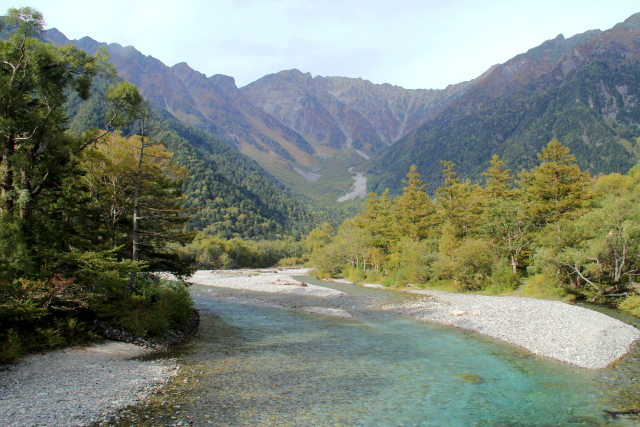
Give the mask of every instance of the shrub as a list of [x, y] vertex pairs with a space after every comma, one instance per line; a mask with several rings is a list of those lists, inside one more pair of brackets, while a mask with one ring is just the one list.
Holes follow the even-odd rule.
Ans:
[[472, 239], [466, 239], [458, 247], [453, 250], [452, 257], [443, 255], [439, 256], [436, 262], [433, 263], [433, 268], [434, 276], [440, 280], [450, 280], [459, 282], [465, 290], [480, 290], [489, 285], [492, 272], [494, 266], [497, 262], [497, 258], [487, 241]]
[[618, 308], [623, 311], [627, 312], [633, 315], [633, 316], [640, 317], [640, 295], [634, 293], [627, 296], [618, 303]]
[[145, 338], [156, 338], [165, 335], [169, 332], [183, 330], [187, 325], [191, 314], [193, 303], [183, 283], [164, 281], [151, 274], [139, 274], [136, 278], [132, 292], [119, 305], [120, 314], [112, 317], [111, 322], [133, 334]]
[[19, 359], [19, 358], [24, 352], [22, 348], [20, 340], [18, 334], [15, 329], [10, 329], [6, 332], [6, 336], [0, 342], [0, 364], [12, 363]]
[[493, 267], [490, 279], [490, 284], [485, 289], [486, 292], [494, 294], [501, 294], [511, 292], [518, 288], [520, 284], [520, 279], [518, 275], [513, 273], [512, 267], [502, 262], [498, 262]]
[[366, 276], [366, 272], [360, 269], [356, 269], [349, 264], [348, 264], [343, 267], [342, 272], [343, 277], [354, 282], [360, 282], [365, 280]]
[[522, 295], [534, 298], [564, 300], [569, 301], [576, 298], [570, 294], [561, 286], [557, 282], [542, 274], [536, 274], [524, 283], [524, 284], [519, 290]]

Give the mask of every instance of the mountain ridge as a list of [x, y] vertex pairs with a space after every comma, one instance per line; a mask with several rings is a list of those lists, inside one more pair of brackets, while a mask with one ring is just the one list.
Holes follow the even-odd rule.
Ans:
[[[416, 163], [427, 181], [431, 191], [441, 183], [439, 161], [444, 160], [454, 161], [465, 176], [479, 182], [481, 173], [487, 166], [492, 154], [499, 154], [515, 172], [533, 166], [537, 161], [535, 154], [554, 136], [570, 147], [582, 168], [594, 173], [625, 172], [640, 159], [640, 152], [635, 142], [640, 135], [640, 110], [638, 106], [640, 77], [640, 27], [635, 24], [638, 17], [634, 16], [631, 23], [619, 24], [608, 30], [591, 30], [566, 39], [561, 35], [527, 51], [496, 67], [432, 121], [425, 124], [392, 146], [368, 165], [368, 172], [374, 175], [381, 170], [386, 171], [373, 177], [372, 190], [380, 191], [388, 187], [394, 192], [398, 191], [402, 176], [412, 163]], [[391, 163], [397, 167], [392, 171], [381, 168]]]
[[[221, 137], [241, 152], [255, 160], [283, 183], [318, 200], [328, 202], [347, 192], [351, 184], [351, 171], [366, 171], [370, 178], [369, 188], [381, 192], [386, 186], [397, 192], [404, 174], [412, 162], [418, 164], [431, 189], [439, 183], [439, 160], [452, 160], [459, 164], [462, 175], [478, 180], [492, 153], [506, 156], [515, 169], [531, 166], [536, 161], [534, 153], [552, 137], [560, 137], [579, 157], [579, 164], [594, 173], [622, 170], [634, 163], [639, 154], [634, 144], [635, 133], [640, 121], [635, 119], [635, 78], [624, 77], [624, 66], [634, 77], [637, 73], [633, 62], [640, 59], [640, 43], [637, 36], [640, 14], [635, 14], [608, 30], [591, 30], [566, 38], [560, 34], [500, 64], [496, 64], [474, 80], [450, 85], [444, 89], [406, 89], [389, 84], [375, 84], [360, 78], [314, 76], [296, 69], [270, 74], [239, 88], [232, 77], [221, 75], [207, 76], [193, 69], [185, 62], [168, 67], [153, 57], [145, 56], [133, 48], [111, 45], [112, 61], [123, 77], [138, 85], [145, 96], [179, 120]], [[612, 81], [600, 67], [615, 67], [617, 83]], [[81, 47], [98, 44], [87, 37], [75, 42]]]

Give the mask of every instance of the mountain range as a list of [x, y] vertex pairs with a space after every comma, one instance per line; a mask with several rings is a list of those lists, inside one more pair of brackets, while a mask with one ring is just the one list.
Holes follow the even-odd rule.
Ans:
[[256, 161], [282, 182], [323, 201], [333, 201], [348, 190], [351, 183], [350, 167], [359, 166], [420, 126], [435, 117], [473, 85], [473, 81], [452, 85], [443, 90], [410, 90], [387, 84], [377, 85], [365, 80], [341, 77], [314, 77], [296, 70], [289, 70], [266, 76], [240, 89], [232, 77], [221, 75], [205, 76], [183, 62], [170, 67], [150, 56], [146, 56], [133, 47], [101, 43], [87, 37], [77, 40], [68, 40], [57, 28], [45, 31], [45, 39], [57, 45], [63, 45], [70, 42], [92, 54], [104, 46], [110, 54], [110, 60], [122, 78], [135, 84], [154, 107], [163, 109], [182, 122], [227, 140], [241, 152]]
[[592, 30], [567, 39], [560, 35], [504, 63], [493, 67], [462, 95], [435, 118], [400, 140], [366, 166], [372, 177], [370, 188], [379, 191], [387, 187], [397, 191], [406, 170], [415, 162], [432, 190], [440, 184], [440, 160], [454, 161], [462, 175], [477, 181], [494, 153], [500, 155], [515, 173], [524, 168], [529, 168], [537, 164], [536, 153], [555, 136], [571, 149], [580, 167], [594, 174], [626, 171], [640, 159], [638, 140], [640, 136], [640, 14], [636, 14], [607, 31]]
[[[88, 37], [71, 42], [91, 53], [106, 45], [113, 64], [121, 77], [137, 85], [151, 104], [179, 122], [220, 138], [241, 153], [249, 157], [285, 185], [318, 201], [336, 204], [336, 198], [350, 190], [354, 172], [363, 172], [369, 180], [367, 189], [379, 191], [389, 187], [395, 194], [401, 189], [403, 176], [414, 162], [431, 191], [440, 184], [440, 160], [454, 161], [461, 176], [478, 181], [492, 154], [499, 154], [514, 172], [537, 164], [536, 153], [555, 136], [572, 149], [580, 166], [594, 174], [628, 170], [640, 157], [637, 141], [640, 134], [640, 14], [635, 14], [608, 31], [592, 30], [567, 38], [561, 35], [488, 70], [474, 80], [451, 85], [441, 90], [422, 89], [410, 90], [387, 84], [376, 84], [357, 78], [313, 76], [294, 69], [268, 75], [239, 89], [232, 77], [220, 75], [207, 76], [182, 63], [170, 67], [130, 46], [100, 43]], [[59, 30], [46, 30], [45, 37], [56, 45], [70, 42]]]

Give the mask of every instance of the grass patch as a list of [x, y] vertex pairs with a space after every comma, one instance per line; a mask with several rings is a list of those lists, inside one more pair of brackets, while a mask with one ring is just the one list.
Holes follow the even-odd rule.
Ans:
[[534, 298], [566, 301], [571, 302], [575, 300], [575, 296], [570, 294], [564, 289], [558, 286], [542, 274], [538, 274], [529, 278], [522, 286], [512, 293], [512, 295], [519, 296], [524, 296]]
[[617, 306], [619, 310], [640, 318], [640, 295], [636, 294], [630, 294], [620, 301]]

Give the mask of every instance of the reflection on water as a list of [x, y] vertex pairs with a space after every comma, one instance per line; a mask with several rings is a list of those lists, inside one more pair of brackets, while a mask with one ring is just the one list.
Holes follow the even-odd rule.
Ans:
[[[615, 367], [604, 371], [590, 371], [535, 357], [514, 347], [458, 330], [417, 322], [375, 310], [377, 304], [408, 296], [395, 293], [335, 284], [351, 295], [323, 303], [342, 308], [354, 313], [354, 319], [346, 320], [328, 318], [241, 300], [238, 296], [254, 298], [250, 293], [219, 293], [204, 287], [194, 287], [192, 291], [196, 304], [201, 310], [201, 326], [197, 338], [166, 357], [177, 357], [183, 366], [181, 374], [147, 403], [122, 414], [124, 424], [177, 424], [181, 423], [235, 425], [277, 424], [282, 425], [316, 425], [339, 424], [378, 425], [561, 424], [571, 423], [597, 425], [615, 422], [633, 424], [631, 420], [606, 418], [604, 409], [615, 409], [616, 390], [626, 383], [633, 395], [634, 382], [622, 378], [639, 369], [633, 357], [625, 359]], [[310, 301], [290, 299], [281, 304], [294, 308]]]

